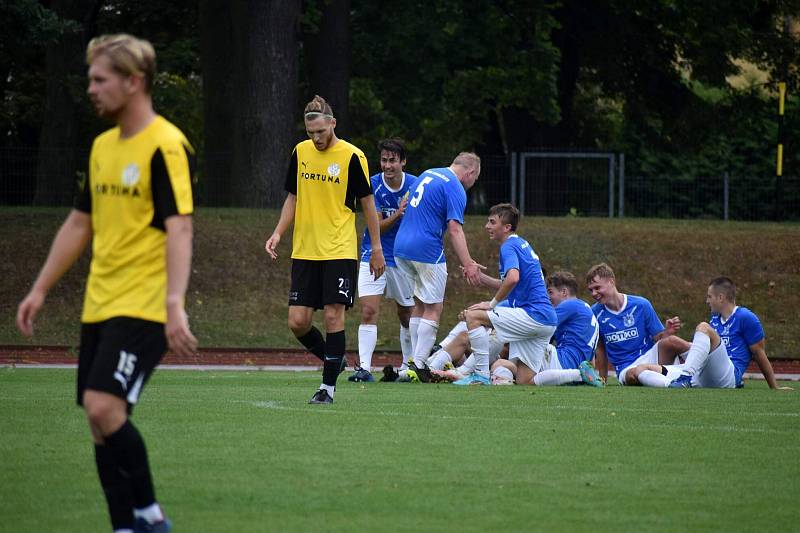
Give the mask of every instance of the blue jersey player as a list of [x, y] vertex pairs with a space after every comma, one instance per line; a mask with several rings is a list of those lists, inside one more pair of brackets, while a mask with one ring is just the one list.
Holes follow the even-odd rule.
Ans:
[[415, 305], [410, 322], [410, 327], [413, 355], [413, 367], [410, 371], [422, 381], [428, 381], [430, 376], [425, 365], [435, 341], [443, 305], [447, 275], [443, 241], [445, 234], [449, 234], [452, 245], [470, 283], [478, 285], [480, 278], [479, 272], [480, 266], [470, 256], [463, 230], [466, 191], [477, 181], [480, 171], [480, 158], [473, 153], [461, 152], [449, 167], [430, 169], [420, 175], [413, 190], [410, 194], [408, 204], [395, 240], [394, 255], [397, 266], [413, 280]]
[[620, 385], [640, 385], [636, 373], [627, 371], [643, 364], [665, 364], [673, 362], [676, 357], [689, 349], [690, 343], [674, 335], [682, 325], [678, 316], [666, 320], [666, 328], [658, 318], [652, 305], [646, 298], [621, 293], [617, 290], [614, 272], [607, 264], [601, 263], [592, 267], [586, 274], [586, 281], [588, 289], [596, 303], [592, 308], [599, 324], [600, 335], [597, 348], [597, 368], [602, 378], [606, 378], [608, 361], [614, 366]]
[[411, 337], [409, 329], [409, 321], [414, 304], [411, 280], [397, 268], [393, 254], [395, 238], [407, 206], [409, 190], [413, 190], [417, 177], [403, 171], [406, 161], [405, 147], [400, 139], [387, 139], [379, 142], [380, 163], [382, 172], [371, 177], [371, 186], [380, 223], [381, 245], [386, 263], [386, 270], [383, 276], [376, 279], [370, 272], [369, 264], [372, 248], [369, 232], [365, 231], [362, 239], [360, 265], [358, 280], [358, 293], [361, 306], [361, 322], [358, 332], [359, 364], [354, 374], [349, 377], [350, 381], [374, 381], [371, 371], [372, 356], [377, 342], [377, 321], [381, 299], [384, 295], [395, 300], [400, 324], [400, 340], [403, 357], [402, 371], [411, 355]]
[[545, 358], [545, 369], [534, 376], [534, 385], [558, 385], [582, 382], [602, 388], [603, 382], [591, 364], [594, 357], [599, 334], [598, 322], [589, 305], [577, 297], [578, 284], [574, 274], [564, 271], [560, 271], [547, 276], [546, 283], [548, 296], [555, 309], [558, 323], [553, 339], [555, 346], [551, 344]]
[[493, 206], [490, 210], [488, 220], [485, 226], [490, 238], [500, 244], [499, 280], [481, 274], [481, 283], [496, 290], [493, 300], [473, 305], [465, 312], [470, 342], [475, 358], [475, 373], [458, 383], [489, 383], [488, 327], [494, 329], [499, 340], [509, 343], [509, 360], [517, 366], [516, 379], [518, 384], [532, 384], [535, 375], [542, 370], [546, 348], [557, 326], [557, 314], [548, 298], [539, 258], [530, 244], [516, 233], [520, 212], [512, 205], [507, 203]]
[[770, 387], [791, 390], [791, 387], [778, 387], [775, 378], [772, 366], [765, 353], [765, 333], [758, 318], [751, 310], [735, 305], [736, 287], [732, 280], [726, 277], [720, 277], [711, 281], [707, 291], [706, 300], [711, 312], [710, 320], [699, 324], [696, 329], [691, 347], [687, 355], [685, 363], [680, 365], [651, 366], [639, 369], [639, 381], [643, 384], [655, 387], [671, 387], [738, 388], [743, 386], [743, 376], [751, 361], [755, 360]]

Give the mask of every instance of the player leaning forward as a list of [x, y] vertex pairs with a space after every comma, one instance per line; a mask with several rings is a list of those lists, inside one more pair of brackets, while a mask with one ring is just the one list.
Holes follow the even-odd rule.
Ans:
[[486, 227], [489, 237], [500, 245], [499, 278], [488, 282], [487, 277], [482, 276], [484, 283], [497, 291], [492, 301], [473, 305], [466, 311], [466, 319], [470, 341], [475, 359], [475, 373], [467, 379], [475, 383], [489, 383], [489, 343], [487, 327], [493, 327], [499, 339], [509, 343], [509, 360], [517, 365], [516, 383], [521, 384], [532, 384], [537, 373], [542, 370], [546, 346], [557, 327], [557, 316], [547, 295], [539, 258], [527, 241], [516, 234], [520, 211], [510, 204], [499, 204], [491, 207]]
[[34, 319], [49, 290], [78, 257], [91, 239], [93, 253], [83, 309], [78, 371], [77, 400], [86, 413], [95, 445], [96, 465], [115, 531], [170, 531], [170, 525], [156, 502], [144, 440], [128, 417], [145, 384], [168, 347], [180, 356], [193, 353], [197, 344], [189, 329], [183, 303], [191, 265], [193, 199], [191, 185], [193, 150], [181, 131], [153, 111], [151, 91], [155, 70], [155, 54], [151, 44], [128, 35], [112, 35], [95, 38], [88, 44], [89, 83], [88, 94], [99, 115], [118, 124], [95, 139], [89, 160], [89, 176], [69, 216], [56, 235], [46, 262], [29, 294], [18, 307], [17, 324], [23, 334], [32, 335]]
[[[370, 271], [377, 280], [386, 268], [381, 246], [379, 223], [370, 183], [366, 158], [361, 150], [346, 141], [338, 139], [334, 131], [336, 123], [331, 107], [323, 98], [316, 96], [305, 108], [304, 121], [309, 139], [297, 144], [291, 157], [285, 185], [287, 194], [277, 226], [264, 247], [274, 261], [277, 257], [276, 248], [288, 226], [294, 221], [291, 282], [288, 322], [290, 328], [301, 344], [324, 362], [322, 384], [309, 403], [322, 404], [332, 403], [337, 379], [343, 365], [345, 349], [345, 309], [353, 306], [357, 277], [358, 253], [355, 220], [356, 198], [361, 202], [371, 241]], [[313, 312], [323, 308], [326, 337], [312, 324]]]

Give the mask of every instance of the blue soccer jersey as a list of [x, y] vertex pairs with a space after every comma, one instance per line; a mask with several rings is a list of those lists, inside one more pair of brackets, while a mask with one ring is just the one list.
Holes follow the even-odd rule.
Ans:
[[[383, 179], [383, 172], [370, 177], [376, 208], [381, 220], [391, 216], [399, 207], [401, 201], [413, 187], [417, 177], [404, 172], [400, 188], [396, 191], [391, 189]], [[380, 238], [386, 265], [391, 266], [396, 266], [394, 259], [394, 242], [402, 219], [395, 222], [389, 229], [382, 233]], [[371, 241], [368, 230], [365, 230], [361, 247], [361, 261], [369, 262], [371, 255]]]
[[598, 322], [592, 311], [591, 307], [585, 302], [576, 298], [570, 298], [561, 302], [555, 309], [558, 320], [558, 325], [554, 335], [559, 360], [563, 369], [576, 369], [584, 361], [589, 361], [593, 358], [597, 343], [599, 333]]
[[409, 202], [395, 240], [394, 255], [405, 259], [434, 264], [445, 262], [443, 240], [449, 220], [454, 220], [463, 225], [466, 202], [466, 192], [455, 174], [448, 168], [428, 169], [418, 177], [415, 187], [409, 197]]
[[617, 375], [624, 369], [649, 350], [654, 344], [653, 337], [665, 329], [657, 315], [651, 303], [645, 298], [632, 295], [624, 295], [624, 301], [621, 309], [615, 312], [598, 303], [592, 306], [592, 310], [597, 318], [599, 325], [600, 334], [604, 342], [608, 359], [615, 368]]
[[510, 307], [523, 308], [531, 318], [542, 325], [557, 326], [557, 316], [547, 295], [544, 279], [539, 259], [532, 247], [527, 241], [515, 234], [511, 234], [500, 247], [499, 271], [501, 280], [504, 280], [508, 271], [516, 268], [519, 272], [519, 280], [507, 297]]
[[747, 308], [737, 306], [727, 320], [723, 320], [720, 314], [716, 313], [711, 316], [709, 323], [720, 336], [726, 347], [727, 352], [734, 366], [737, 387], [742, 385], [742, 378], [752, 358], [750, 346], [759, 342], [764, 339], [765, 335], [763, 328], [757, 316]]

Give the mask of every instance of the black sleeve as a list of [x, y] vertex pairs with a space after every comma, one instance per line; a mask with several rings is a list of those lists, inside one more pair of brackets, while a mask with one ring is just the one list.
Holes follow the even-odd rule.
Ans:
[[[151, 160], [151, 186], [154, 209], [154, 213], [151, 226], [165, 231], [164, 219], [178, 214], [178, 210], [172, 186], [161, 149], [159, 148], [155, 152]], [[192, 157], [190, 157], [190, 168], [192, 168]], [[187, 156], [192, 156], [190, 155], [187, 150]]]
[[79, 186], [75, 199], [74, 208], [79, 211], [89, 214], [91, 213], [91, 195], [89, 179], [88, 173], [83, 181]]
[[357, 155], [353, 154], [350, 159], [348, 171], [348, 189], [349, 187], [357, 199], [361, 199], [374, 193], [371, 188], [369, 176], [366, 175]]
[[297, 153], [296, 148], [292, 154], [289, 163], [286, 176], [285, 186], [285, 190], [290, 193], [296, 195], [297, 193], [297, 167], [298, 169]]

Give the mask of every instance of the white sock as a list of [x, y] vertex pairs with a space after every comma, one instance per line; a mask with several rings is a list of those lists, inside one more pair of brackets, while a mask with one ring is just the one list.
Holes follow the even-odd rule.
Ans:
[[371, 372], [371, 364], [373, 355], [377, 341], [377, 325], [369, 324], [360, 324], [358, 331], [358, 340], [359, 366], [363, 369]]
[[151, 524], [159, 522], [164, 520], [163, 512], [157, 502], [141, 509], [134, 509], [134, 518], [144, 518], [147, 522]]
[[639, 374], [638, 379], [640, 384], [647, 387], [664, 388], [668, 387], [671, 381], [664, 374], [650, 370], [645, 370]]
[[400, 336], [399, 336], [402, 354], [402, 358], [403, 362], [401, 368], [407, 368], [407, 362], [413, 355], [412, 345], [411, 340], [411, 334], [409, 329], [401, 325], [400, 328]]
[[461, 321], [455, 325], [448, 334], [446, 338], [440, 342], [440, 346], [442, 346], [442, 348], [446, 348], [460, 333], [468, 331], [466, 321]]
[[323, 384], [320, 385], [319, 389], [322, 390], [326, 390], [329, 396], [332, 398], [334, 397], [335, 387], [336, 386], [327, 385], [323, 383]]
[[418, 336], [413, 358], [416, 366], [420, 368], [426, 363], [429, 358], [431, 349], [435, 343], [436, 336], [438, 329], [438, 323], [427, 319], [420, 319], [418, 329]]
[[533, 383], [538, 386], [555, 386], [578, 382], [582, 381], [579, 370], [575, 369], [551, 369], [549, 370], [544, 370], [536, 374], [533, 379]]
[[132, 529], [125, 528], [123, 529], [117, 529], [113, 530], [113, 533], [134, 533]]
[[687, 354], [683, 370], [690, 375], [696, 375], [705, 367], [710, 353], [710, 339], [708, 335], [700, 331], [696, 331], [690, 348]]
[[418, 328], [422, 317], [411, 317], [409, 321], [409, 325], [411, 348], [411, 359], [416, 352], [416, 347], [418, 339]]
[[475, 366], [476, 360], [474, 355], [470, 354], [464, 361], [461, 366], [459, 366], [457, 370], [462, 374], [466, 376], [474, 372], [475, 370]]
[[480, 326], [468, 332], [471, 346], [475, 360], [475, 372], [486, 376], [490, 376], [489, 361], [489, 342], [487, 330], [483, 326]]
[[445, 349], [440, 349], [429, 359], [428, 364], [429, 368], [437, 370], [443, 370], [447, 363], [452, 363], [452, 359], [449, 353]]

